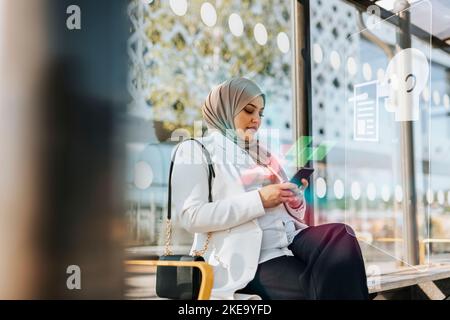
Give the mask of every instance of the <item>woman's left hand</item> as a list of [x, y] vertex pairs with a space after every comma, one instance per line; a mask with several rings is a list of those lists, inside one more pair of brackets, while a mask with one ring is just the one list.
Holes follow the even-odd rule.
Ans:
[[297, 196], [298, 194], [302, 194], [303, 192], [309, 185], [308, 181], [305, 179], [301, 179], [302, 185], [303, 186], [297, 187], [294, 189], [288, 189], [293, 192], [293, 196]]
[[308, 181], [306, 179], [302, 179], [301, 181], [303, 186], [302, 190], [305, 190], [309, 185]]
[[286, 203], [289, 207], [293, 209], [297, 209], [302, 205], [303, 201], [303, 197], [298, 196], [307, 188], [309, 184], [307, 180], [306, 179], [302, 179], [302, 186], [299, 188], [294, 189], [296, 190], [291, 190], [293, 194], [290, 200], [286, 201]]

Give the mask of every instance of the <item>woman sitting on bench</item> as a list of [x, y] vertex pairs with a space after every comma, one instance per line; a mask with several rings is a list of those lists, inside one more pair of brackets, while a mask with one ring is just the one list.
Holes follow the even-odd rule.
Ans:
[[[176, 221], [195, 235], [192, 252], [207, 247], [203, 255], [205, 260], [214, 267], [214, 284], [211, 297], [217, 299], [243, 299], [247, 298], [278, 299], [368, 299], [368, 291], [364, 264], [359, 245], [352, 229], [345, 224], [335, 223], [308, 227], [303, 220], [306, 204], [297, 185], [287, 182], [286, 175], [276, 159], [260, 144], [255, 135], [261, 124], [265, 105], [265, 96], [255, 83], [245, 78], [234, 78], [219, 85], [210, 92], [202, 108], [203, 115], [208, 127], [208, 134], [199, 140], [210, 154], [215, 173], [212, 183], [212, 202], [208, 202], [208, 169], [201, 146], [193, 140], [182, 142], [176, 155], [172, 181], [174, 202], [176, 209]], [[304, 187], [308, 186], [307, 180], [302, 180]]]

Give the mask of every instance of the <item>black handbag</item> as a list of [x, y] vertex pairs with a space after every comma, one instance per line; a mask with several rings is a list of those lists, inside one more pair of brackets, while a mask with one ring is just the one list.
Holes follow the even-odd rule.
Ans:
[[[198, 296], [202, 278], [200, 270], [195, 267], [161, 266], [157, 266], [156, 275], [156, 293], [158, 297], [180, 300], [196, 300]], [[176, 148], [171, 160], [168, 184], [168, 207], [166, 223], [166, 234], [165, 253], [158, 259], [165, 261], [205, 261], [202, 255], [206, 252], [211, 235], [211, 233], [208, 233], [206, 241], [202, 250], [194, 252], [194, 255], [173, 255], [170, 246], [172, 229], [171, 224], [171, 209], [172, 191], [171, 182], [174, 160], [180, 143]], [[212, 179], [215, 175], [211, 159], [209, 153], [203, 144], [197, 140], [191, 138], [187, 140], [192, 140], [200, 144], [208, 162], [208, 189], [209, 187], [208, 201], [212, 203]]]

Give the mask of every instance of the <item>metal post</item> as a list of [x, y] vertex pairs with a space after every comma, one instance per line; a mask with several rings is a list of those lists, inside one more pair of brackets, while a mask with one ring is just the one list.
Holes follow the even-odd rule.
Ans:
[[[296, 142], [301, 136], [311, 136], [311, 82], [310, 51], [309, 0], [292, 0], [292, 17], [293, 21], [292, 26], [293, 50], [292, 76], [293, 94], [293, 141]], [[313, 225], [314, 221], [313, 209], [311, 205], [305, 218], [307, 225]], [[312, 199], [313, 182], [311, 179], [310, 186], [305, 192], [306, 199]], [[299, 155], [302, 150], [295, 150], [295, 154]], [[297, 148], [300, 146], [296, 143]]]
[[[415, 182], [414, 153], [413, 134], [413, 125], [411, 121], [402, 121], [400, 124], [400, 143], [401, 173], [403, 189], [403, 200], [402, 207], [404, 222], [403, 232], [404, 236], [404, 258], [408, 264], [414, 265], [419, 264], [418, 248], [417, 212], [417, 200]], [[396, 8], [399, 13], [399, 27], [397, 33], [397, 42], [396, 49], [399, 51], [411, 47], [410, 19], [409, 4], [406, 0], [397, 0], [395, 4]], [[404, 99], [399, 99], [399, 101], [407, 101]], [[398, 94], [406, 94], [404, 91]]]

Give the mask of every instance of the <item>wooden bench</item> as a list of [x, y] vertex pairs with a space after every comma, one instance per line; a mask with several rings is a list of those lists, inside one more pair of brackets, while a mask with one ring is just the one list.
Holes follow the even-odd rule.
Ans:
[[[434, 265], [401, 268], [393, 272], [379, 275], [368, 276], [368, 282], [369, 292], [374, 300], [406, 299], [426, 299], [439, 300], [446, 299], [450, 294], [450, 264], [432, 264]], [[126, 294], [126, 298], [133, 299], [159, 299], [156, 295], [155, 291], [156, 277], [156, 268], [157, 262], [148, 260], [129, 260], [125, 263], [127, 274], [126, 283], [127, 287]], [[199, 299], [208, 299], [212, 286], [212, 270], [205, 264], [201, 266], [198, 266], [208, 280], [205, 284], [201, 293]], [[159, 262], [167, 265], [167, 262]]]
[[394, 272], [385, 274], [372, 276], [368, 277], [369, 292], [373, 295], [375, 300], [406, 299], [421, 299], [442, 300], [448, 298], [450, 294], [450, 264], [434, 264], [414, 267], [402, 268]]

